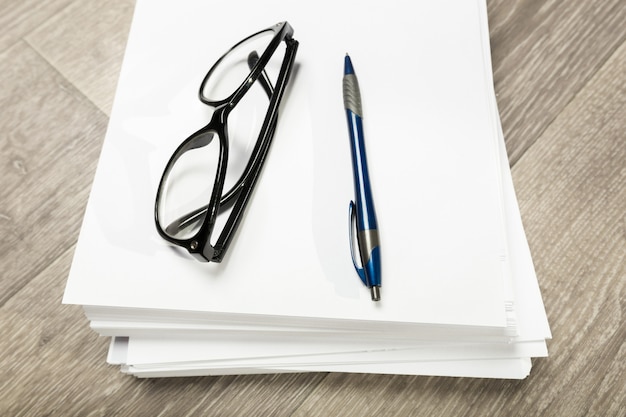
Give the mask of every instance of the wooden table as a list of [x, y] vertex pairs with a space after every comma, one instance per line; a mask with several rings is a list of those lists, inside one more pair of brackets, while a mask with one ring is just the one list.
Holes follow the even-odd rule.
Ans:
[[492, 0], [488, 3], [495, 86], [517, 195], [553, 334], [549, 358], [535, 360], [531, 375], [524, 381], [346, 374], [335, 373], [138, 380], [105, 363], [108, 341], [91, 331], [80, 307], [60, 304], [106, 127], [134, 6], [133, 0], [90, 1], [80, 0], [0, 0], [0, 273], [0, 416], [139, 415], [352, 416], [445, 416], [530, 415], [555, 416], [626, 416], [626, 3], [622, 0]]

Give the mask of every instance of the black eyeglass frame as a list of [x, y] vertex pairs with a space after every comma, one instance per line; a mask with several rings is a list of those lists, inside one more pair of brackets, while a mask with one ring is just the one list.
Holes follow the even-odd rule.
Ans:
[[[199, 98], [202, 102], [215, 108], [209, 123], [183, 141], [172, 155], [165, 168], [157, 190], [154, 213], [156, 227], [160, 236], [171, 243], [184, 248], [198, 260], [206, 262], [221, 262], [239, 224], [264, 163], [273, 138], [278, 116], [278, 109], [292, 71], [299, 42], [293, 39], [293, 28], [285, 21], [251, 35], [236, 44], [223, 55], [206, 74], [200, 86]], [[189, 150], [208, 145], [215, 135], [220, 139], [220, 147], [216, 175], [211, 196], [207, 205], [189, 213], [163, 229], [159, 217], [159, 210], [164, 185], [171, 170], [179, 158]], [[270, 98], [269, 105], [258, 137], [248, 162], [240, 178], [229, 191], [223, 194], [223, 190], [226, 176], [229, 144], [227, 130], [227, 119], [229, 114], [256, 81], [259, 81]], [[250, 73], [229, 97], [221, 100], [211, 100], [204, 95], [204, 87], [216, 68], [231, 51], [252, 38], [267, 31], [274, 31], [274, 36], [261, 56], [257, 55], [249, 59]], [[267, 77], [264, 69], [282, 41], [286, 42], [286, 50], [276, 83], [273, 87]], [[176, 238], [165, 231], [171, 227], [178, 229], [195, 220], [200, 216], [204, 216], [201, 226], [193, 236], [183, 239]], [[218, 213], [232, 206], [232, 210], [215, 244], [210, 243]]]

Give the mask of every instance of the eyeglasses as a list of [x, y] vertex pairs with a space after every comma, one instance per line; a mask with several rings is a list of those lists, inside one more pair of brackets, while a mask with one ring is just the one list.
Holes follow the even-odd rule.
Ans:
[[[217, 61], [205, 76], [200, 86], [199, 99], [214, 109], [209, 123], [182, 142], [172, 155], [164, 170], [157, 192], [155, 204], [155, 221], [158, 232], [165, 240], [182, 247], [201, 261], [221, 262], [238, 226], [266, 158], [276, 128], [279, 106], [293, 67], [298, 43], [293, 37], [293, 28], [285, 21], [249, 36], [236, 44]], [[219, 234], [213, 239], [214, 231], [220, 230]]]

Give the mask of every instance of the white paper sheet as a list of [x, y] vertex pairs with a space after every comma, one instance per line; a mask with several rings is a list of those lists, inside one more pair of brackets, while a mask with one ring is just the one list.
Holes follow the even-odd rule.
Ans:
[[[384, 4], [385, 19], [367, 22], [352, 18], [349, 4], [319, 3], [310, 8], [285, 1], [270, 2], [242, 19], [241, 8], [252, 3], [236, 1], [220, 3], [219, 19], [206, 20], [215, 5], [196, 1], [164, 2], [138, 2], [111, 119], [64, 298], [65, 303], [321, 318], [505, 327], [503, 268], [505, 250], [498, 175], [497, 139], [491, 129], [476, 2], [457, 1]], [[182, 139], [208, 121], [208, 109], [197, 100], [195, 89], [214, 59], [242, 36], [288, 17], [301, 44], [292, 86], [285, 100], [272, 150], [249, 209], [225, 261], [219, 265], [200, 263], [172, 249], [156, 233], [152, 216], [156, 186], [167, 158]], [[352, 195], [348, 143], [341, 97], [342, 58], [349, 48], [361, 80], [371, 166], [383, 248], [383, 302], [371, 304], [353, 269], [348, 248], [347, 205]]]

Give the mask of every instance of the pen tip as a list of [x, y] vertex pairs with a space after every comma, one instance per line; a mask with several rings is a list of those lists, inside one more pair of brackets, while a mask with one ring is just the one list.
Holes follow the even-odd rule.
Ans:
[[344, 75], [353, 74], [354, 74], [354, 69], [349, 55], [347, 54], [346, 54], [344, 62]]
[[372, 301], [379, 301], [380, 299], [380, 287], [378, 286], [372, 286], [371, 289], [371, 295]]

